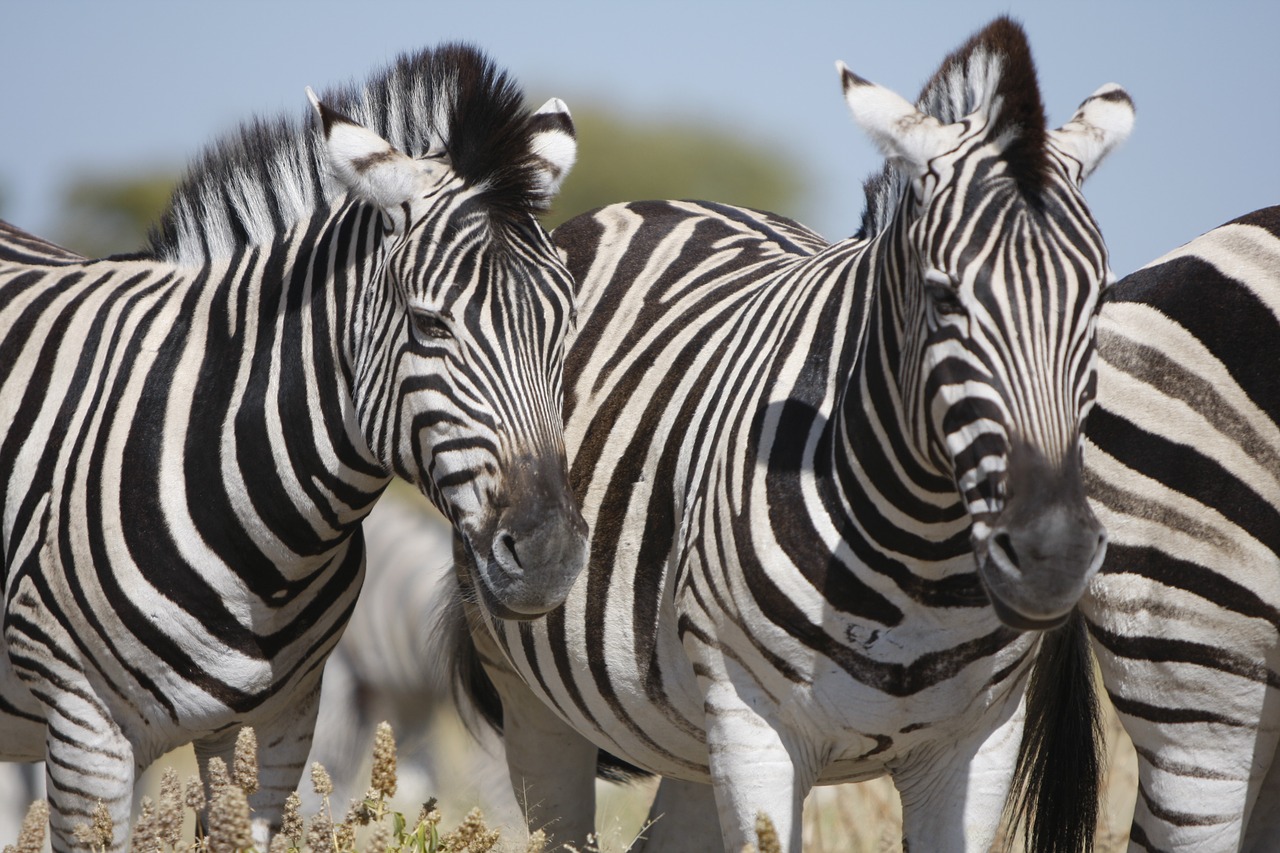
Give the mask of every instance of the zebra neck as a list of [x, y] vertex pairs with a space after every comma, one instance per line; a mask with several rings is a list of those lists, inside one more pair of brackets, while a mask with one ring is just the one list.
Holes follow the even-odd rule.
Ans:
[[358, 423], [356, 396], [358, 342], [368, 336], [370, 288], [379, 287], [383, 244], [378, 216], [366, 209], [348, 207], [319, 215], [246, 265], [261, 271], [242, 280], [255, 287], [260, 320], [252, 331], [254, 352], [233, 419], [241, 464], [278, 471], [278, 477], [246, 477], [239, 484], [240, 500], [253, 506], [255, 514], [272, 519], [267, 526], [289, 553], [303, 557], [293, 569], [305, 573], [343, 545], [390, 481], [389, 471], [372, 453]]
[[893, 229], [871, 242], [859, 260], [857, 287], [868, 295], [864, 326], [858, 330], [849, 360], [840, 367], [848, 378], [841, 389], [830, 431], [817, 463], [831, 472], [830, 479], [850, 519], [868, 541], [915, 564], [944, 564], [941, 570], [948, 574], [954, 564], [971, 571], [971, 562], [955, 562], [969, 551], [969, 518], [952, 477], [928, 446], [928, 433], [910, 401], [918, 368], [909, 364], [914, 348], [905, 329], [904, 280], [911, 263]]

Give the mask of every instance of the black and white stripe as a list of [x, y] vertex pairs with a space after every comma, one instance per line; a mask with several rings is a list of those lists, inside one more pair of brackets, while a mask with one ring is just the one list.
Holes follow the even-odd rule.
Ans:
[[1114, 285], [1099, 322], [1099, 391], [1087, 429], [1086, 478], [1092, 504], [1112, 536], [1107, 562], [1082, 602], [1107, 690], [1139, 754], [1139, 793], [1129, 849], [1159, 851], [1280, 850], [1280, 769], [1274, 761], [1280, 734], [1280, 364], [1280, 206], [1254, 212], [1206, 233]]
[[282, 121], [249, 125], [210, 148], [179, 188], [149, 247], [135, 255], [85, 261], [5, 225], [0, 262], [0, 461], [6, 652], [0, 659], [0, 758], [46, 760], [56, 850], [71, 847], [71, 829], [103, 801], [116, 821], [115, 847], [124, 843], [134, 774], [167, 750], [192, 740], [203, 766], [213, 755], [228, 758], [240, 726], [254, 725], [262, 749], [262, 788], [252, 803], [264, 834], [297, 782], [309, 747], [322, 666], [351, 612], [364, 573], [360, 522], [395, 473], [420, 487], [450, 519], [479, 570], [483, 597], [501, 612], [532, 616], [559, 604], [585, 558], [585, 527], [567, 486], [561, 415], [563, 342], [571, 314], [572, 282], [537, 219], [573, 162], [574, 143], [567, 112], [556, 99], [531, 116], [512, 80], [469, 46], [449, 46], [404, 57], [362, 87], [313, 99], [317, 128]]
[[1132, 125], [1132, 104], [1114, 84], [1098, 90], [1061, 130], [1047, 131], [1026, 39], [1019, 26], [1000, 18], [945, 61], [920, 98], [923, 110], [841, 68], [848, 106], [889, 157], [884, 174], [870, 182], [864, 230], [834, 245], [778, 216], [698, 201], [614, 205], [564, 224], [553, 235], [578, 283], [578, 325], [567, 362], [566, 419], [572, 482], [592, 529], [590, 566], [561, 609], [524, 624], [471, 615], [480, 659], [499, 693], [512, 783], [534, 823], [565, 839], [590, 831], [597, 747], [665, 777], [649, 844], [660, 850], [742, 849], [761, 810], [771, 814], [788, 849], [800, 848], [800, 804], [809, 787], [891, 773], [903, 796], [905, 837], [914, 850], [986, 849], [995, 831], [1022, 727], [1018, 700], [1040, 629], [1064, 621], [1102, 557], [1105, 536], [1085, 503], [1079, 463], [1081, 423], [1094, 392], [1094, 316], [1108, 273], [1107, 253], [1078, 186]]

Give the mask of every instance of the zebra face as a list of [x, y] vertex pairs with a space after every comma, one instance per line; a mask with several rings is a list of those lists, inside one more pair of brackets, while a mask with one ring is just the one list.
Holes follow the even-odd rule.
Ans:
[[[418, 486], [452, 522], [473, 567], [478, 595], [501, 618], [533, 618], [559, 605], [586, 562], [587, 529], [568, 484], [561, 409], [565, 337], [573, 303], [573, 281], [531, 210], [510, 207], [495, 209], [490, 187], [469, 182], [453, 168], [445, 151], [414, 159], [401, 154], [375, 134], [343, 118], [322, 113], [333, 170], [355, 196], [380, 210], [384, 247], [382, 274], [366, 296], [359, 339], [353, 343], [354, 395], [359, 423], [372, 452], [388, 469]], [[562, 103], [555, 100], [533, 117], [526, 160], [535, 192], [550, 197], [573, 163], [572, 125]]]
[[1017, 629], [1045, 629], [1063, 623], [1103, 559], [1107, 536], [1086, 502], [1081, 473], [1081, 432], [1095, 388], [1095, 316], [1109, 273], [1105, 246], [1079, 191], [1082, 180], [1132, 128], [1132, 104], [1120, 88], [1106, 85], [1085, 102], [1067, 126], [1033, 137], [1035, 151], [1028, 151], [1023, 129], [1000, 111], [1013, 109], [998, 97], [949, 124], [920, 111], [900, 97], [843, 69], [846, 98], [855, 115], [902, 173], [908, 200], [896, 217], [895, 266], [900, 272], [893, 310], [898, 328], [898, 382], [906, 422], [923, 456], [952, 479], [968, 512], [977, 572], [999, 619]]

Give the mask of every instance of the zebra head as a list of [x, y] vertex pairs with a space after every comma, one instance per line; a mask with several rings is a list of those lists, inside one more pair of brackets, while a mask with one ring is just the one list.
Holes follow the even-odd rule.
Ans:
[[[380, 265], [360, 305], [350, 352], [356, 415], [366, 442], [383, 466], [418, 486], [452, 522], [478, 577], [478, 593], [501, 618], [532, 618], [558, 606], [586, 562], [587, 528], [569, 488], [561, 412], [564, 339], [572, 311], [573, 281], [537, 220], [575, 160], [576, 140], [567, 108], [556, 98], [532, 116], [520, 110], [520, 125], [502, 124], [455, 101], [451, 132], [419, 158], [407, 156], [378, 134], [320, 102], [309, 91], [323, 134], [329, 171], [344, 185], [352, 204], [379, 217]], [[459, 139], [469, 121], [472, 133], [506, 134], [497, 153], [476, 152], [482, 141]], [[477, 158], [493, 160], [485, 170], [474, 163]]]
[[938, 472], [955, 485], [967, 514], [979, 577], [1000, 620], [1017, 629], [1044, 629], [1063, 622], [1102, 562], [1107, 536], [1087, 504], [1081, 474], [1082, 426], [1093, 399], [1095, 384], [1095, 319], [1104, 287], [1111, 278], [1106, 247], [1080, 192], [1080, 183], [1133, 127], [1133, 103], [1118, 85], [1101, 87], [1059, 130], [1047, 131], [1026, 37], [1015, 23], [1000, 18], [945, 61], [916, 106], [840, 66], [845, 97], [856, 118], [889, 158], [884, 175], [868, 184], [868, 218], [879, 217], [892, 282], [887, 296], [893, 368], [901, 399], [902, 420], [927, 468]]

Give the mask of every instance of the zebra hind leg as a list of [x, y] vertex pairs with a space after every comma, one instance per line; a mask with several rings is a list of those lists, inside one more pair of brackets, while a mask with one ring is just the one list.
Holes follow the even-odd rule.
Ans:
[[1265, 775], [1248, 815], [1242, 850], [1263, 852], [1280, 850], [1280, 762], [1276, 761], [1276, 753], [1280, 739], [1280, 718], [1280, 690], [1268, 688], [1260, 723], [1253, 766]]
[[702, 853], [725, 848], [717, 814], [714, 792], [712, 786], [664, 777], [660, 783], [645, 824], [635, 844], [628, 849], [640, 853]]

